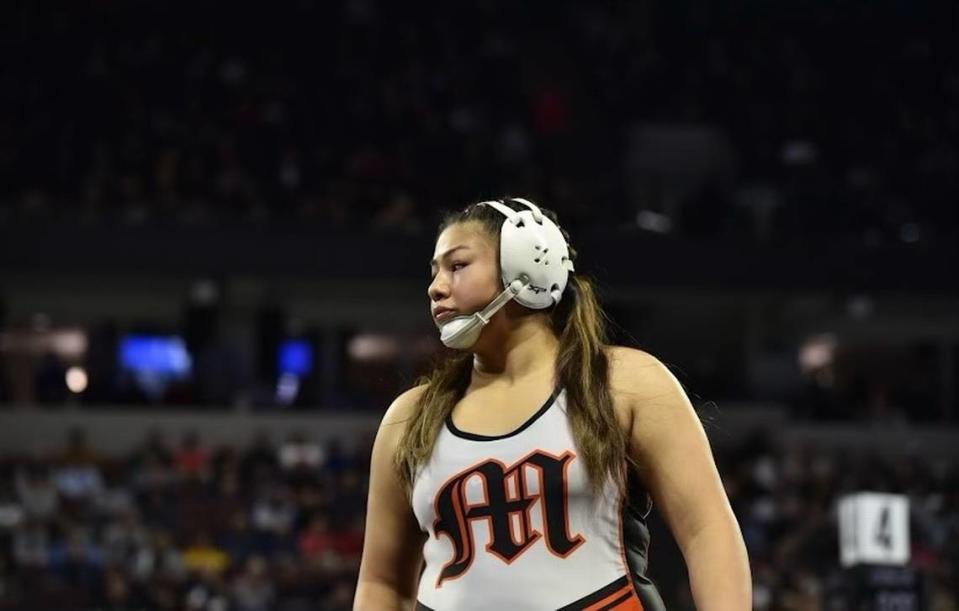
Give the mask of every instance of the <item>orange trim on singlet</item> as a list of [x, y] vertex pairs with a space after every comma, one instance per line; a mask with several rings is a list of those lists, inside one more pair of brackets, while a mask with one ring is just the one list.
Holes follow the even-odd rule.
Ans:
[[620, 589], [601, 600], [588, 606], [583, 608], [583, 611], [606, 611], [610, 610], [623, 611], [643, 611], [642, 606], [633, 589], [631, 582], [629, 584]]

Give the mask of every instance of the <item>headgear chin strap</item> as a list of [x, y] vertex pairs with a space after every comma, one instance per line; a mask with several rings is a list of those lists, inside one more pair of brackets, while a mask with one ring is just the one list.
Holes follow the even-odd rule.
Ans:
[[522, 280], [517, 279], [482, 310], [468, 316], [458, 316], [446, 322], [440, 327], [442, 343], [450, 348], [465, 350], [473, 346], [478, 339], [483, 328], [489, 321], [491, 317], [518, 294], [525, 285]]
[[490, 318], [513, 298], [523, 306], [533, 309], [546, 309], [560, 302], [570, 274], [574, 270], [567, 245], [560, 229], [534, 204], [526, 199], [512, 197], [511, 201], [524, 205], [529, 210], [517, 211], [499, 201], [488, 201], [477, 204], [491, 207], [503, 214], [505, 219], [500, 232], [500, 261], [504, 291], [482, 310], [471, 315], [456, 317], [440, 326], [441, 340], [447, 347], [464, 350], [473, 346]]

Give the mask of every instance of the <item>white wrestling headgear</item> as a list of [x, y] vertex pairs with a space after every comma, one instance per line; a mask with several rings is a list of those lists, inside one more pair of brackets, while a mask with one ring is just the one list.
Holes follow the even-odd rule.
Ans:
[[541, 212], [535, 204], [523, 198], [508, 198], [524, 206], [529, 210], [515, 211], [502, 201], [487, 201], [477, 204], [491, 207], [503, 214], [505, 218], [500, 231], [500, 261], [504, 291], [482, 310], [471, 315], [455, 317], [440, 326], [441, 340], [447, 347], [464, 350], [476, 343], [483, 328], [494, 314], [513, 299], [524, 306], [533, 309], [545, 309], [559, 303], [574, 267], [570, 259], [568, 246], [558, 226]]

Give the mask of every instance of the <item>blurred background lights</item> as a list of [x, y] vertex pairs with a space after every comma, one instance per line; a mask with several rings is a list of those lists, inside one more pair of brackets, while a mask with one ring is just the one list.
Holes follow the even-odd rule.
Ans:
[[801, 346], [799, 352], [799, 361], [801, 369], [804, 373], [819, 370], [832, 364], [834, 358], [834, 354], [838, 343], [836, 338], [833, 334], [827, 333], [811, 336]]
[[299, 393], [300, 385], [299, 377], [293, 374], [283, 374], [278, 379], [276, 391], [276, 401], [282, 405], [290, 405], [295, 401]]
[[68, 369], [66, 373], [66, 384], [69, 390], [75, 394], [81, 394], [88, 388], [88, 375], [84, 368], [75, 366]]

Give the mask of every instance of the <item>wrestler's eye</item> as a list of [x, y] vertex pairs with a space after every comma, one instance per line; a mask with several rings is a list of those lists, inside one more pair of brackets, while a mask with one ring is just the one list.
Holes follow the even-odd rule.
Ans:
[[463, 262], [455, 262], [451, 264], [451, 268], [454, 272], [465, 267], [467, 264]]

